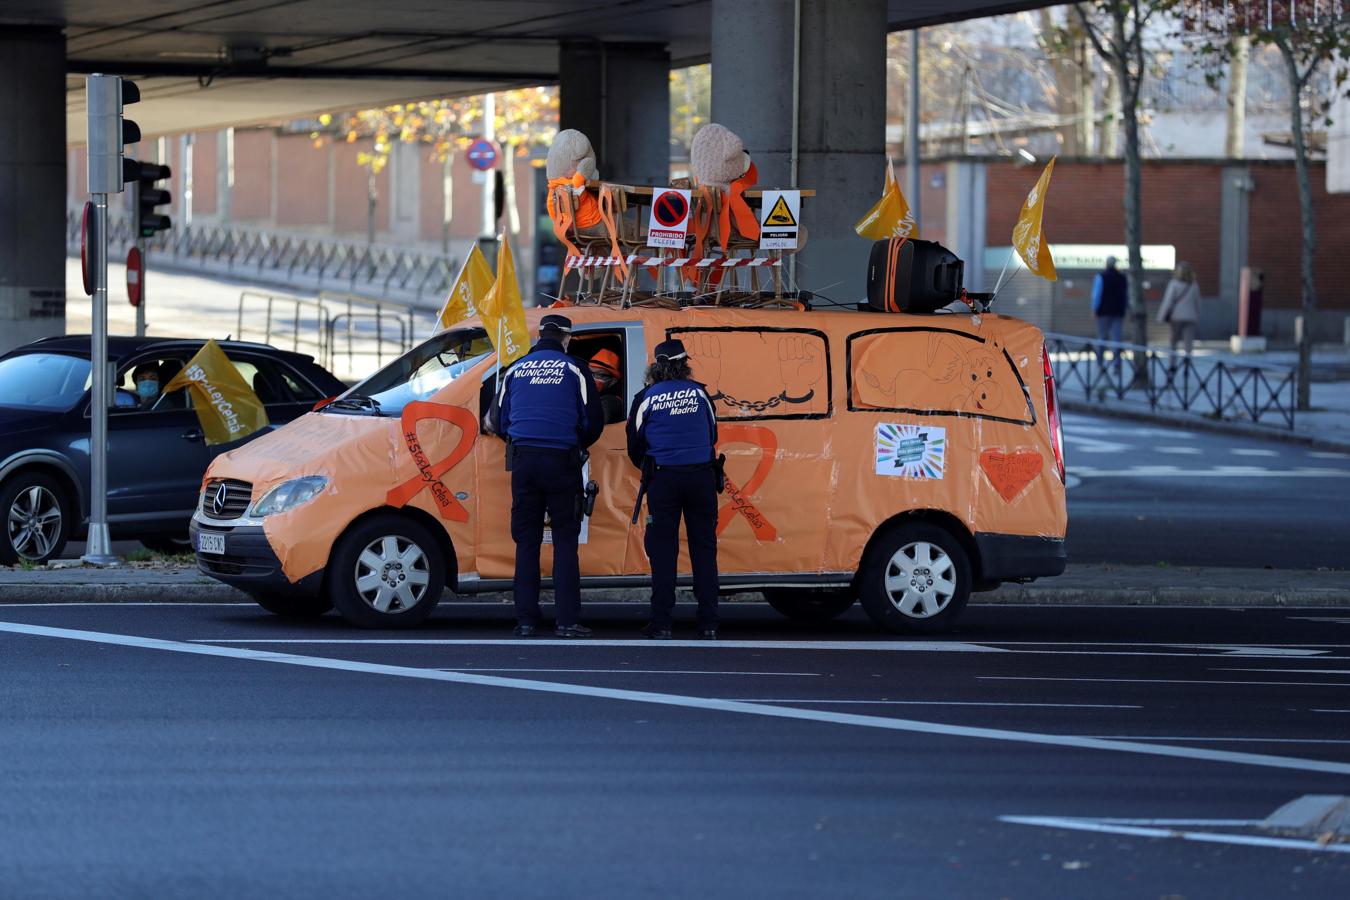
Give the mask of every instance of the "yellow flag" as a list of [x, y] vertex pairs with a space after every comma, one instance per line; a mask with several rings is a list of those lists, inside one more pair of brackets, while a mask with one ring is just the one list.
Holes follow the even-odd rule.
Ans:
[[1049, 162], [1036, 184], [1026, 198], [1012, 233], [1012, 242], [1029, 271], [1050, 281], [1057, 280], [1056, 270], [1049, 246], [1044, 234], [1042, 222], [1045, 199], [1051, 175], [1057, 156]]
[[882, 240], [894, 237], [918, 237], [918, 230], [907, 203], [894, 176], [893, 164], [888, 160], [882, 196], [855, 226], [855, 230], [860, 236], [873, 240]]
[[443, 330], [462, 320], [479, 315], [479, 306], [493, 285], [493, 272], [476, 243], [467, 257], [439, 315], [438, 330]]
[[163, 389], [166, 393], [186, 387], [191, 393], [194, 407], [205, 435], [205, 444], [214, 445], [235, 442], [269, 425], [264, 405], [227, 356], [214, 340], [210, 340]]
[[529, 334], [524, 315], [522, 298], [509, 244], [503, 235], [499, 246], [496, 279], [479, 305], [479, 314], [482, 319], [489, 338], [498, 349], [500, 365], [506, 366], [525, 354], [529, 348]]

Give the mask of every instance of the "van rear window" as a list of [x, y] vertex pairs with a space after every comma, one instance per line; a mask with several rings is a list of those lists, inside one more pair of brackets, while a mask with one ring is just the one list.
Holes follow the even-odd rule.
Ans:
[[879, 411], [979, 418], [1034, 426], [1036, 414], [1023, 380], [1011, 358], [998, 342], [952, 329], [927, 327], [864, 330], [849, 337], [847, 347], [849, 406], [850, 411]]
[[829, 346], [825, 333], [812, 329], [760, 327], [728, 327], [669, 328], [668, 337], [682, 339], [689, 354], [694, 379], [706, 384], [719, 421], [828, 418], [832, 411], [832, 397]]

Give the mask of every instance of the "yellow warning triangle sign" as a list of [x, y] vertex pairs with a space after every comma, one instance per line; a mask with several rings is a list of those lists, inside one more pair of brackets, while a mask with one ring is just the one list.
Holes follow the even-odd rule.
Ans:
[[788, 227], [796, 227], [797, 223], [784, 197], [780, 195], [764, 223], [765, 226]]

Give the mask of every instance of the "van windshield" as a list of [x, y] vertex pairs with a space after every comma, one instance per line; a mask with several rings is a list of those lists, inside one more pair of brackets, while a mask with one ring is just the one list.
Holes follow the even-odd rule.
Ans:
[[400, 415], [404, 407], [412, 401], [425, 400], [472, 368], [494, 350], [482, 328], [453, 329], [437, 335], [390, 364], [359, 384], [337, 401], [325, 407], [325, 411], [352, 414]]

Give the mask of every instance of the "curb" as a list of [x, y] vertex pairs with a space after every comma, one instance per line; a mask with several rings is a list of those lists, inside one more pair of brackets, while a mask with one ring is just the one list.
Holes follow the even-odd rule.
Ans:
[[[1350, 589], [1320, 588], [1255, 590], [1214, 587], [1104, 588], [1068, 588], [1009, 585], [973, 596], [971, 606], [1114, 605], [1169, 607], [1309, 607], [1350, 609]], [[160, 585], [132, 584], [68, 583], [57, 585], [0, 584], [0, 604], [193, 603], [254, 603], [247, 594], [222, 584], [195, 584], [175, 585], [170, 593]], [[589, 591], [586, 598], [593, 603], [646, 603], [650, 595], [644, 590], [622, 589]], [[509, 593], [449, 595], [441, 602], [490, 604], [509, 602]], [[745, 592], [724, 597], [722, 602], [737, 603], [762, 602], [759, 593]], [[678, 603], [693, 603], [692, 595], [683, 589], [676, 594]]]
[[1073, 400], [1060, 396], [1060, 407], [1066, 411], [1086, 413], [1143, 422], [1184, 427], [1207, 432], [1254, 437], [1307, 446], [1315, 449], [1344, 452], [1350, 452], [1350, 441], [1341, 441], [1244, 423], [1188, 416], [1184, 414], [1130, 409], [1097, 404], [1087, 401]]

